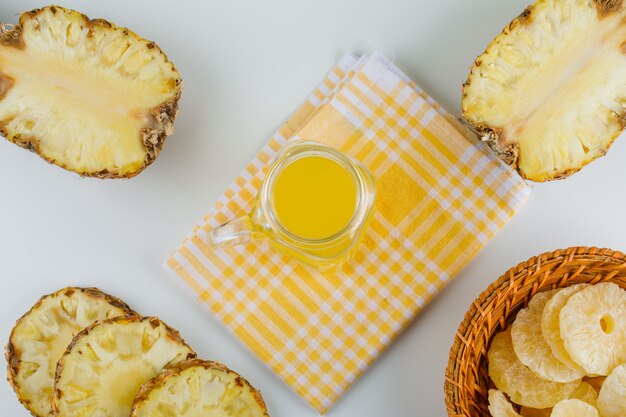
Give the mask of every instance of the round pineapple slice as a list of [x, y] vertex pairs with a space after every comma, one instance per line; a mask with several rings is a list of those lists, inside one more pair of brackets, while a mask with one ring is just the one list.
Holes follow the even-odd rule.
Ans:
[[626, 292], [614, 283], [601, 283], [583, 289], [570, 297], [560, 313], [560, 332], [567, 351], [571, 358], [586, 371], [588, 375], [597, 376], [608, 375], [615, 367], [626, 361]]
[[557, 382], [569, 382], [580, 381], [584, 375], [584, 372], [575, 371], [560, 361], [553, 355], [552, 350], [542, 335], [541, 321], [544, 308], [558, 290], [552, 290], [536, 294], [531, 300], [526, 308], [518, 312], [517, 316], [511, 328], [511, 333], [514, 350], [520, 361], [541, 378]]
[[488, 398], [489, 404], [488, 408], [492, 416], [493, 417], [522, 417], [513, 408], [512, 404], [507, 400], [505, 396], [501, 391], [490, 389], [488, 393]]
[[125, 316], [97, 323], [84, 330], [76, 336], [58, 363], [55, 378], [52, 402], [52, 415], [60, 417], [129, 417], [134, 398], [143, 384], [155, 376], [165, 367], [196, 356], [190, 348], [183, 340], [178, 332], [169, 327], [157, 318], [149, 317]]
[[195, 359], [179, 363], [164, 370], [157, 376], [144, 384], [136, 397], [132, 408], [131, 417], [188, 417], [209, 416], [232, 417], [268, 417], [267, 410], [260, 393], [256, 390], [243, 378], [223, 365], [216, 362], [199, 360]]
[[553, 355], [560, 361], [579, 374], [584, 375], [584, 369], [574, 362], [568, 354], [563, 340], [560, 334], [560, 322], [559, 315], [561, 310], [566, 304], [570, 297], [589, 285], [587, 284], [577, 284], [566, 288], [559, 291], [549, 300], [544, 309], [541, 320], [541, 329], [543, 337], [550, 347]]
[[82, 175], [104, 178], [131, 177], [139, 173], [157, 157], [168, 135], [172, 132], [182, 85], [178, 72], [159, 47], [124, 28], [119, 28], [103, 19], [91, 20], [81, 13], [55, 6], [51, 6], [21, 14], [18, 25], [0, 29], [0, 133], [13, 143], [37, 153], [45, 160]]
[[511, 329], [496, 334], [488, 350], [488, 372], [496, 387], [507, 394], [513, 402], [519, 405], [540, 409], [552, 407], [561, 400], [569, 398], [578, 386], [580, 382], [561, 383], [544, 380], [521, 363], [514, 351], [511, 336]]
[[614, 140], [624, 128], [626, 93], [626, 58], [624, 40], [626, 36], [626, 3], [621, 0], [539, 0], [512, 21], [475, 62], [463, 89], [463, 115], [502, 158], [518, 170], [523, 177], [535, 181], [545, 181], [567, 177], [598, 157], [605, 155]]
[[552, 411], [551, 417], [599, 417], [598, 410], [591, 405], [581, 400], [575, 399], [568, 399], [562, 401], [555, 405]]
[[598, 398], [598, 408], [602, 416], [603, 417], [622, 417], [626, 416], [626, 364], [622, 364], [614, 369], [610, 375], [606, 379], [600, 391]]
[[96, 321], [134, 313], [124, 302], [94, 288], [66, 288], [54, 293], [43, 297], [23, 316], [18, 320], [11, 334], [6, 349], [6, 357], [8, 365], [8, 380], [13, 387], [21, 403], [36, 417], [46, 417], [50, 413], [54, 375], [57, 363], [76, 334]]

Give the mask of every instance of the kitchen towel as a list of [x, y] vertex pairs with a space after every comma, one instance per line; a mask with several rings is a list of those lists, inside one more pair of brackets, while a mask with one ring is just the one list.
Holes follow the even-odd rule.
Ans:
[[[321, 414], [325, 413], [435, 295], [509, 220], [523, 203], [528, 193], [527, 185], [516, 173], [499, 161], [480, 143], [464, 135], [447, 113], [381, 53], [368, 56], [345, 55], [307, 100], [270, 140], [221, 197], [190, 235], [166, 262], [166, 266], [213, 315]], [[374, 215], [352, 260], [337, 270], [320, 272], [276, 251], [265, 241], [259, 240], [224, 249], [212, 249], [206, 242], [207, 233], [214, 227], [249, 212], [272, 158], [291, 139], [315, 140], [327, 144], [355, 157], [367, 166], [377, 180], [377, 199]]]

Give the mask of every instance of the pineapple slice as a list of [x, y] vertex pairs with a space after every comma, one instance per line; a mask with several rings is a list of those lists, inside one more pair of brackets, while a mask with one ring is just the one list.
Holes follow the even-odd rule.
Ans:
[[506, 398], [503, 392], [494, 389], [490, 389], [488, 393], [488, 401], [489, 403], [488, 408], [492, 416], [493, 417], [523, 417], [515, 411], [512, 405]]
[[0, 133], [15, 144], [35, 152], [48, 161], [78, 174], [103, 178], [132, 177], [140, 172], [155, 159], [163, 146], [167, 136], [173, 132], [173, 124], [181, 91], [181, 80], [175, 67], [155, 44], [143, 39], [127, 29], [118, 27], [104, 20], [90, 20], [80, 13], [56, 6], [50, 6], [22, 14], [16, 27], [4, 25], [0, 33]]
[[626, 292], [614, 283], [601, 283], [583, 289], [571, 296], [559, 313], [560, 331], [566, 349], [571, 358], [591, 376], [602, 376], [607, 375], [617, 366], [626, 361]]
[[11, 334], [6, 350], [6, 357], [8, 365], [8, 379], [22, 404], [36, 417], [47, 417], [50, 411], [54, 376], [57, 363], [75, 335], [95, 321], [134, 313], [127, 305], [120, 300], [93, 288], [65, 288], [53, 294], [43, 297], [18, 321]]
[[550, 290], [535, 295], [529, 303], [527, 308], [520, 310], [511, 328], [511, 333], [514, 350], [521, 362], [540, 377], [547, 380], [558, 382], [567, 382], [580, 381], [584, 375], [584, 371], [579, 371], [571, 369], [554, 355], [550, 346], [542, 335], [541, 320], [547, 304], [559, 290]]
[[259, 392], [252, 387], [246, 380], [223, 365], [215, 362], [199, 360], [190, 360], [175, 365], [166, 369], [150, 381], [143, 385], [134, 402], [130, 417], [192, 417], [209, 416], [232, 417], [268, 417], [266, 406]]
[[575, 399], [567, 399], [569, 400], [564, 400], [555, 405], [551, 413], [551, 417], [599, 417], [598, 410], [593, 406], [581, 400]]
[[514, 166], [523, 177], [535, 181], [544, 181], [566, 177], [607, 152], [611, 144], [624, 128], [626, 112], [626, 7], [622, 0], [539, 0], [510, 23], [475, 62], [463, 90], [463, 115], [503, 159]]
[[56, 371], [52, 402], [52, 415], [62, 417], [129, 417], [134, 398], [142, 385], [155, 376], [167, 365], [176, 363], [195, 356], [192, 350], [182, 339], [178, 333], [156, 318], [131, 316], [125, 316], [97, 323], [78, 334], [71, 343], [64, 355], [59, 361]]
[[611, 374], [607, 377], [605, 382], [602, 386], [598, 398], [598, 409], [600, 410], [602, 417], [624, 417], [626, 414], [626, 364], [622, 364], [614, 369]]
[[552, 407], [558, 402], [564, 399], [570, 398], [580, 384], [578, 382], [560, 383], [542, 379], [520, 362], [514, 351], [510, 328], [505, 331], [496, 334], [489, 347], [488, 354], [488, 373], [496, 387], [507, 394], [513, 402], [519, 405], [540, 409]]

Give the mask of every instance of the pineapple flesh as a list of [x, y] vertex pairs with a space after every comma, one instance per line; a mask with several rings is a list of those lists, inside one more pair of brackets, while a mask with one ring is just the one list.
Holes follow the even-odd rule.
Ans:
[[514, 166], [523, 177], [535, 181], [545, 181], [566, 177], [607, 152], [612, 143], [625, 126], [626, 108], [626, 7], [621, 0], [539, 0], [508, 25], [475, 62], [463, 90], [463, 116], [471, 123], [502, 159]]
[[207, 416], [226, 417], [268, 417], [266, 406], [259, 392], [252, 387], [244, 378], [220, 364], [215, 362], [199, 360], [190, 360], [170, 367], [148, 382], [142, 387], [134, 402], [131, 417], [203, 417]]
[[57, 365], [52, 402], [52, 415], [60, 417], [129, 417], [134, 398], [143, 384], [158, 374], [165, 367], [196, 356], [178, 333], [156, 318], [148, 317], [127, 316], [113, 319], [98, 323], [84, 330], [76, 336]]
[[0, 33], [0, 133], [13, 143], [36, 152], [45, 160], [84, 176], [107, 178], [131, 177], [139, 173], [157, 157], [167, 136], [173, 132], [173, 124], [182, 87], [178, 71], [157, 46], [125, 28], [120, 28], [104, 20], [91, 20], [82, 14], [55, 5], [22, 14], [17, 26], [4, 25]]
[[41, 298], [29, 312], [19, 319], [11, 334], [6, 350], [6, 357], [8, 365], [8, 379], [23, 405], [36, 417], [46, 417], [50, 413], [54, 376], [57, 363], [76, 334], [96, 321], [124, 315], [134, 314], [130, 308], [120, 300], [92, 288], [67, 288]]

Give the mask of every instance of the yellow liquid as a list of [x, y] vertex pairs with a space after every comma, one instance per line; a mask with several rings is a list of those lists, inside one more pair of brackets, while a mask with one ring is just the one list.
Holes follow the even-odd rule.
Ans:
[[355, 213], [357, 202], [357, 186], [354, 176], [340, 164], [328, 158], [320, 156], [307, 156], [294, 161], [287, 166], [278, 174], [273, 191], [273, 206], [279, 221], [285, 229], [298, 236], [305, 239], [321, 239], [330, 237], [338, 233], [346, 227]]

